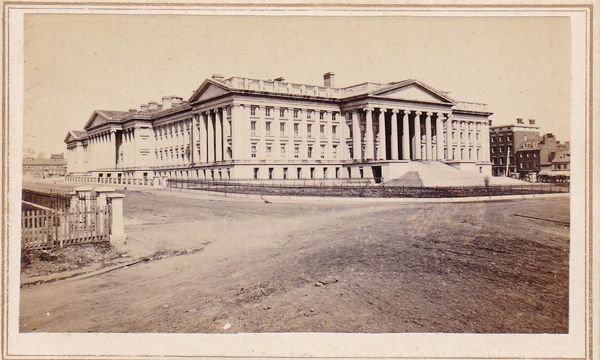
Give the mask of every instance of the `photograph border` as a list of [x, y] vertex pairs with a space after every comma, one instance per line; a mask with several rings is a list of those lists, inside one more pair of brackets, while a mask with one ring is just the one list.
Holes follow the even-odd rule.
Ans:
[[[49, 7], [92, 7], [101, 10], [105, 7], [122, 7], [126, 10], [145, 9], [156, 7], [164, 8], [168, 10], [172, 8], [192, 8], [199, 9], [218, 8], [229, 9], [234, 8], [261, 11], [281, 8], [285, 10], [320, 9], [384, 9], [388, 8], [413, 10], [426, 9], [435, 9], [446, 10], [455, 8], [463, 10], [538, 9], [579, 10], [586, 12], [586, 58], [585, 161], [585, 206], [584, 210], [586, 227], [584, 232], [586, 261], [585, 266], [585, 347], [586, 359], [593, 359], [596, 355], [594, 333], [597, 315], [593, 312], [595, 304], [593, 283], [597, 276], [593, 271], [598, 262], [594, 257], [593, 239], [596, 231], [593, 226], [594, 192], [594, 157], [596, 150], [594, 142], [593, 111], [597, 111], [594, 107], [594, 53], [594, 13], [597, 9], [595, 3], [510, 3], [501, 4], [497, 3], [386, 3], [373, 4], [365, 3], [282, 3], [274, 2], [241, 3], [149, 2], [121, 2], [75, 1], [71, 2], [49, 1], [7, 1], [3, 3], [2, 25], [2, 37], [3, 41], [2, 56], [3, 79], [2, 84], [2, 167], [0, 171], [2, 192], [0, 196], [2, 203], [2, 265], [1, 274], [2, 297], [0, 303], [2, 310], [2, 334], [0, 342], [3, 359], [22, 359], [35, 357], [10, 354], [8, 348], [8, 304], [9, 254], [9, 223], [10, 219], [9, 192], [9, 177], [11, 172], [17, 172], [21, 168], [9, 168], [10, 120], [10, 77], [9, 65], [11, 60], [10, 47], [10, 36], [8, 22], [10, 9], [21, 7], [35, 8], [35, 6]], [[209, 358], [284, 358], [286, 357], [249, 356], [167, 355], [160, 358], [195, 358], [199, 356]], [[85, 358], [148, 358], [144, 355], [85, 355]], [[81, 358], [81, 355], [62, 355], [58, 357], [49, 355], [43, 357], [51, 359], [66, 358], [70, 359]], [[420, 359], [475, 359], [471, 357], [418, 357]], [[508, 359], [505, 357], [483, 357], [487, 359]], [[405, 359], [417, 359], [417, 357], [395, 357]], [[369, 359], [373, 357], [350, 357], [360, 359]]]

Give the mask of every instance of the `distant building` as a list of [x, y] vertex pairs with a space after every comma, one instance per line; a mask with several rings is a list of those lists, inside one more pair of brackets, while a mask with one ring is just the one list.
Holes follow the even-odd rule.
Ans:
[[538, 146], [539, 140], [539, 128], [535, 124], [535, 119], [529, 119], [527, 125], [522, 118], [517, 118], [516, 124], [510, 125], [494, 126], [490, 127], [490, 156], [492, 164], [492, 176], [508, 176], [534, 181], [537, 175], [532, 175], [540, 171], [540, 151]]
[[540, 150], [540, 165], [539, 180], [545, 182], [566, 182], [570, 180], [570, 142], [560, 143], [552, 133], [546, 133], [543, 137], [539, 144]]
[[52, 154], [50, 158], [27, 158], [23, 159], [23, 174], [43, 178], [51, 176], [65, 176], [67, 163], [62, 153], [60, 154]]

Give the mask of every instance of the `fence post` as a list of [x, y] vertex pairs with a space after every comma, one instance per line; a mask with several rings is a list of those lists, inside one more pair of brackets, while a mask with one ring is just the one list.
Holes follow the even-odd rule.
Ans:
[[97, 229], [105, 229], [105, 218], [99, 213], [105, 210], [107, 206], [108, 201], [107, 196], [108, 194], [115, 193], [115, 189], [108, 187], [99, 187], [94, 189], [97, 195], [96, 198], [96, 209]]
[[123, 215], [123, 200], [125, 195], [116, 192], [112, 192], [105, 195], [110, 206], [110, 241], [112, 245], [119, 244], [124, 244], [126, 239], [124, 230]]

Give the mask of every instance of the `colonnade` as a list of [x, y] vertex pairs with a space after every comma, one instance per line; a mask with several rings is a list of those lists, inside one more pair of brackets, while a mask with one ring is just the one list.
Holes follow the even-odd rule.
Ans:
[[486, 143], [487, 137], [480, 134], [487, 134], [487, 124], [466, 119], [454, 119], [452, 113], [440, 111], [427, 111], [381, 107], [377, 108], [369, 107], [345, 112], [349, 121], [351, 160], [357, 161], [374, 160], [392, 160], [459, 161], [474, 161], [485, 159]]
[[115, 130], [108, 130], [88, 135], [87, 144], [87, 164], [93, 164], [93, 168], [114, 168], [116, 159], [115, 140]]
[[193, 116], [191, 131], [191, 141], [192, 147], [190, 163], [210, 163], [228, 161], [232, 160], [231, 134], [232, 136], [230, 107], [222, 107], [200, 112]]

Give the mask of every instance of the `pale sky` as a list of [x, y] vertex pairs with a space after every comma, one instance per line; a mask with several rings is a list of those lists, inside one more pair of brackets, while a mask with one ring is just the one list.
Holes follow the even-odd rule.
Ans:
[[446, 91], [456, 100], [488, 103], [494, 125], [513, 123], [517, 117], [536, 119], [541, 133], [552, 132], [562, 141], [569, 139], [570, 93], [570, 26], [567, 18], [549, 17], [480, 18], [442, 17], [302, 17], [130, 15], [69, 15], [27, 14], [25, 22], [25, 74], [24, 147], [48, 154], [65, 151], [63, 140], [68, 130], [82, 129], [94, 109], [127, 111], [149, 101], [160, 101], [163, 95], [177, 95], [187, 99], [203, 80], [215, 73], [231, 76], [271, 79], [282, 76], [288, 81], [321, 85], [323, 72], [333, 71], [336, 75], [336, 85], [341, 87], [367, 81], [385, 83], [412, 78], [421, 80], [435, 89]]

